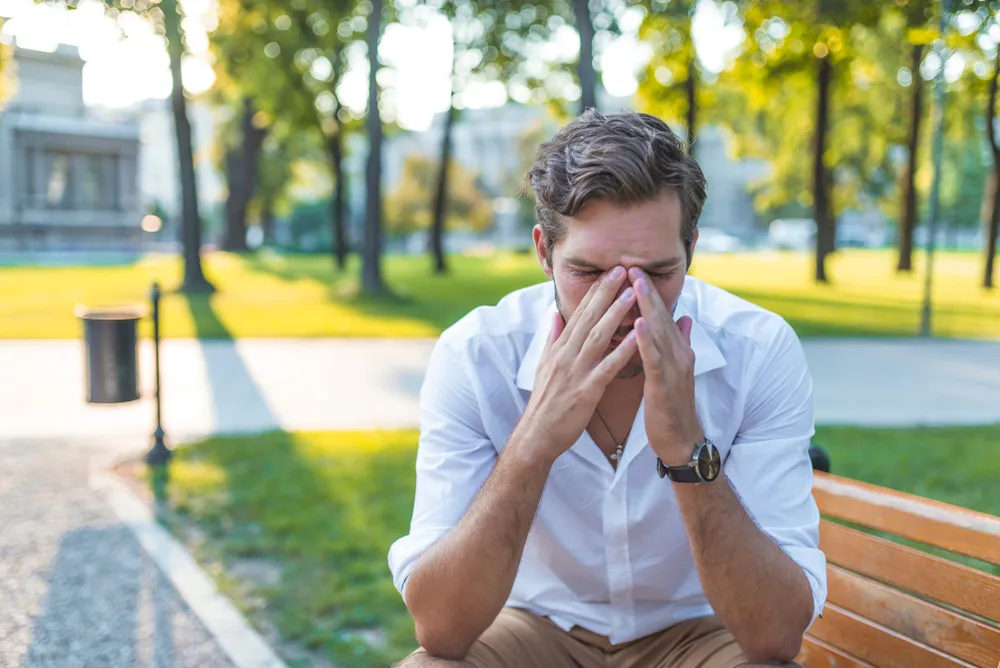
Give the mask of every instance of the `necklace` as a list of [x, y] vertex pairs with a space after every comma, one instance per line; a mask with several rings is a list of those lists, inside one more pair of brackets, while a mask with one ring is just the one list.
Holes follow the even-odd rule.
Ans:
[[[595, 413], [613, 441], [616, 446], [616, 451], [609, 456], [609, 459], [617, 464], [621, 459], [624, 447], [624, 443], [620, 443], [616, 438], [605, 420], [596, 407], [595, 408]], [[626, 439], [627, 441], [628, 435], [627, 434]]]

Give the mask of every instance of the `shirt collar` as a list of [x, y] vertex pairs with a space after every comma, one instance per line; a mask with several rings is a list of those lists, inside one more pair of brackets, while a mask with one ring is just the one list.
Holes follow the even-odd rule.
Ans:
[[[695, 377], [726, 365], [726, 361], [721, 351], [696, 318], [692, 314], [687, 304], [689, 296], [683, 292], [675, 310], [675, 320], [685, 316], [692, 317], [691, 345], [695, 355]], [[518, 370], [516, 382], [518, 388], [530, 391], [533, 389], [534, 380], [540, 360], [550, 333], [556, 306], [554, 300], [542, 317]]]

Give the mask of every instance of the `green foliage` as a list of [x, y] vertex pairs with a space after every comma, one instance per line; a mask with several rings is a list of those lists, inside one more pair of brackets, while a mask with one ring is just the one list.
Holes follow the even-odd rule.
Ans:
[[[267, 619], [285, 638], [344, 668], [380, 668], [402, 658], [416, 647], [412, 622], [388, 575], [386, 555], [392, 542], [406, 533], [414, 495], [413, 461], [417, 434], [412, 431], [285, 434], [279, 432], [253, 437], [216, 438], [178, 450], [172, 463], [169, 495], [177, 526], [196, 526], [208, 537], [200, 558], [232, 568], [245, 560], [264, 561], [281, 574], [278, 582], [244, 581], [229, 585], [238, 603], [258, 624]], [[366, 643], [364, 632], [378, 631], [385, 645]]]
[[[436, 183], [436, 162], [426, 156], [417, 154], [409, 156], [404, 160], [402, 177], [397, 185], [386, 197], [386, 230], [392, 234], [406, 234], [430, 228], [432, 218], [432, 205]], [[453, 159], [449, 167], [449, 181], [446, 229], [467, 229], [478, 232], [488, 229], [492, 223], [492, 202], [477, 183], [475, 175]]]

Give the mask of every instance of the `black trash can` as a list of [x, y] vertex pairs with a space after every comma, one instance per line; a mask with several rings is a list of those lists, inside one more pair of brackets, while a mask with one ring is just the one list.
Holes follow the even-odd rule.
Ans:
[[86, 363], [86, 396], [89, 403], [108, 404], [129, 402], [139, 399], [138, 370], [138, 323], [142, 316], [138, 310], [122, 309], [81, 309], [76, 312], [83, 322]]

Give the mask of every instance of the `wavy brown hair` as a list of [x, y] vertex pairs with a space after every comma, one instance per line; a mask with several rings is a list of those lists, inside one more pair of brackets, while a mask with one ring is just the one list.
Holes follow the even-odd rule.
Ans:
[[574, 216], [593, 200], [608, 200], [623, 205], [635, 204], [655, 198], [666, 189], [674, 189], [679, 195], [682, 213], [681, 235], [690, 265], [693, 240], [706, 196], [706, 179], [696, 160], [686, 152], [685, 145], [663, 121], [651, 115], [628, 111], [604, 115], [591, 108], [557, 132], [551, 139], [540, 145], [533, 165], [525, 178], [524, 187], [536, 200], [536, 216], [542, 228], [549, 263], [553, 246], [566, 233], [565, 218]]

